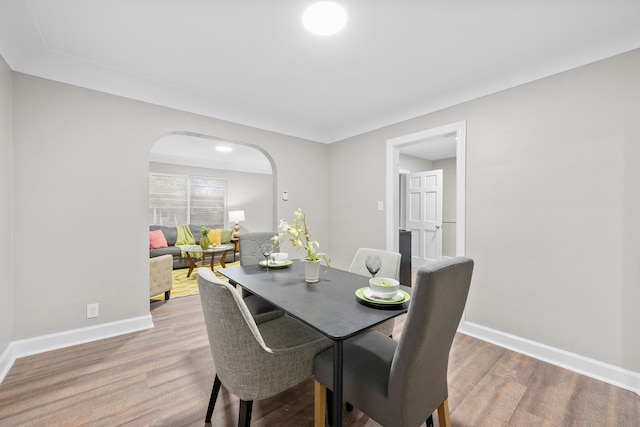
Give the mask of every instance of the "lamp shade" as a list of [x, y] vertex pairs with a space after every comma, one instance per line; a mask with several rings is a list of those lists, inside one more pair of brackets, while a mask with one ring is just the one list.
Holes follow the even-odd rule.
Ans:
[[234, 211], [230, 211], [229, 214], [229, 221], [232, 222], [238, 222], [243, 221], [245, 220], [244, 211], [242, 210], [238, 210]]

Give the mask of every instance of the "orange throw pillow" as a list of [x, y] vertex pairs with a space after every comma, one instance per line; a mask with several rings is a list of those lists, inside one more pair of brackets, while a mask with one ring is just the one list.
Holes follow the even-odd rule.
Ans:
[[222, 230], [220, 229], [215, 229], [210, 231], [208, 235], [208, 236], [212, 246], [219, 246], [221, 243], [221, 238]]
[[150, 231], [150, 249], [156, 249], [169, 247], [166, 239], [162, 231], [160, 230], [156, 230], [154, 231]]

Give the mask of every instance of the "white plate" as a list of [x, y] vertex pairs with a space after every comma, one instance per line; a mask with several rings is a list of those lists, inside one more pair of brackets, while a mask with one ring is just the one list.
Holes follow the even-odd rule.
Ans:
[[277, 269], [280, 268], [285, 268], [289, 266], [293, 263], [290, 259], [288, 259], [277, 263], [272, 262], [268, 262], [268, 266], [265, 260], [258, 261], [260, 266]]
[[374, 295], [373, 294], [370, 288], [367, 288], [363, 290], [363, 292], [364, 296], [368, 298], [373, 300], [384, 301], [398, 301], [403, 300], [404, 296], [401, 292], [397, 292], [394, 296], [386, 298], [382, 298]]

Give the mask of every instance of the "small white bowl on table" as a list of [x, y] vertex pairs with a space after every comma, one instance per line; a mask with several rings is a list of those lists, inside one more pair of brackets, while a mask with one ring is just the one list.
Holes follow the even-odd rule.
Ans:
[[288, 259], [288, 253], [284, 252], [275, 252], [271, 254], [272, 265], [273, 264], [281, 264], [285, 263]]
[[369, 285], [372, 295], [379, 298], [386, 299], [391, 299], [397, 295], [399, 291], [399, 281], [391, 278], [379, 277], [374, 277], [369, 280]]

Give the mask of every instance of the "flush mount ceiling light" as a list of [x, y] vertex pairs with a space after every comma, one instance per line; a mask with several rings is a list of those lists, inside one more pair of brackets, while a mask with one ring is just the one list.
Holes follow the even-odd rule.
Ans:
[[306, 28], [311, 32], [318, 35], [331, 35], [336, 33], [343, 29], [346, 24], [347, 16], [345, 9], [340, 5], [336, 3], [328, 1], [322, 1], [313, 4], [305, 10], [303, 17], [303, 22]]
[[217, 146], [215, 147], [216, 151], [223, 152], [231, 152], [232, 150], [232, 148], [228, 146]]

